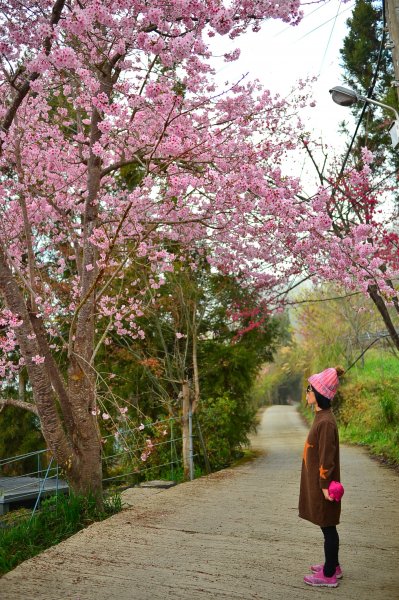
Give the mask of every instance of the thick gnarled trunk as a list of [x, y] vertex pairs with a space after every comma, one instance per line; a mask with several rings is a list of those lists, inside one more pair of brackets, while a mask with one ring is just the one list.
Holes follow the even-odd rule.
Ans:
[[[15, 330], [21, 352], [24, 358], [33, 393], [35, 412], [39, 417], [44, 438], [52, 454], [65, 474], [74, 492], [83, 493], [91, 492], [101, 499], [102, 485], [101, 452], [101, 439], [96, 418], [90, 413], [95, 403], [95, 381], [89, 367], [82, 367], [80, 362], [73, 356], [70, 361], [69, 376], [70, 385], [67, 391], [61, 374], [48, 349], [48, 344], [42, 322], [37, 316], [28, 310], [24, 298], [0, 248], [0, 289], [9, 310], [19, 317], [22, 323]], [[85, 335], [85, 352], [89, 353], [93, 347], [93, 336]], [[44, 357], [44, 362], [38, 364], [33, 360], [36, 355]], [[26, 403], [28, 410], [32, 406], [20, 398], [19, 405], [22, 409]], [[92, 317], [86, 325], [93, 330]]]
[[[30, 281], [24, 282], [25, 292], [22, 291], [14, 272], [10, 269], [10, 257], [0, 248], [0, 290], [7, 306], [23, 323], [15, 330], [21, 354], [24, 359], [32, 388], [35, 412], [39, 416], [43, 435], [48, 447], [68, 480], [70, 487], [75, 493], [94, 494], [101, 505], [102, 488], [101, 437], [96, 417], [92, 413], [96, 406], [96, 383], [92, 360], [94, 349], [96, 262], [98, 249], [89, 241], [98, 220], [98, 209], [96, 199], [100, 185], [101, 173], [99, 158], [91, 154], [88, 166], [88, 197], [86, 202], [83, 226], [81, 286], [81, 303], [71, 326], [70, 343], [68, 359], [68, 383], [66, 383], [50, 349], [47, 332], [42, 318], [38, 316], [35, 303], [34, 266], [30, 270]], [[98, 129], [99, 113], [93, 110], [91, 146], [98, 140], [100, 133]], [[18, 405], [32, 411], [32, 405], [20, 400]], [[28, 240], [30, 229], [26, 218], [25, 231]], [[86, 265], [93, 265], [93, 270], [86, 269]]]
[[82, 365], [80, 360], [73, 356], [70, 360], [68, 372], [68, 394], [76, 425], [73, 440], [74, 455], [72, 463], [69, 468], [68, 479], [73, 490], [78, 493], [91, 493], [101, 497], [102, 487], [101, 442], [101, 436], [96, 416], [92, 414], [96, 404], [96, 393], [94, 377], [89, 366]]

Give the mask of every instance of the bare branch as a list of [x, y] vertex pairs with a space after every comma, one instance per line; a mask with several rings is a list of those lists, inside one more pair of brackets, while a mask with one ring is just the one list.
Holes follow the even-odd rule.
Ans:
[[317, 299], [312, 299], [299, 301], [285, 302], [285, 305], [295, 305], [309, 303], [316, 303], [330, 301], [336, 300], [345, 299], [352, 296], [361, 294], [363, 292], [355, 292], [351, 293], [339, 296], [325, 298]]
[[124, 160], [122, 160], [107, 167], [102, 170], [101, 173], [100, 177], [102, 178], [112, 172], [120, 169], [123, 167], [132, 165], [137, 163], [137, 162], [143, 167], [145, 167], [145, 165], [142, 161], [138, 155], [133, 155], [132, 159], [123, 161]]
[[19, 400], [10, 398], [0, 398], [0, 412], [3, 408], [3, 407], [8, 405], [27, 410], [33, 413], [37, 416], [39, 416], [37, 408], [34, 404]]

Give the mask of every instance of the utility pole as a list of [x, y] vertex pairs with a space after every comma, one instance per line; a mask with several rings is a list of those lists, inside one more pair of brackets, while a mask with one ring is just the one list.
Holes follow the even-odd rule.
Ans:
[[395, 81], [391, 83], [396, 87], [397, 96], [399, 102], [399, 0], [385, 0], [386, 18], [386, 22], [389, 34], [389, 38], [387, 40], [387, 48], [391, 48], [395, 77]]

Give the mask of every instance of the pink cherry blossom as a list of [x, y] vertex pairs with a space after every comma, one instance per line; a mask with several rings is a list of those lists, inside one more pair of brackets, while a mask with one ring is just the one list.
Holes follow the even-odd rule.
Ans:
[[[0, 256], [4, 305], [0, 309], [0, 362], [1, 386], [15, 385], [24, 358], [47, 443], [78, 489], [73, 465], [82, 460], [81, 448], [77, 452], [76, 439], [88, 439], [86, 460], [101, 459], [96, 419], [81, 419], [96, 404], [95, 371], [102, 342], [110, 349], [115, 336], [137, 340], [145, 339], [140, 319], [161, 310], [160, 295], [168, 275], [179, 272], [181, 262], [194, 271], [201, 269], [205, 260], [212, 271], [229, 275], [247, 290], [255, 289], [262, 298], [260, 309], [245, 319], [245, 306], [231, 307], [244, 332], [263, 325], [265, 315], [282, 308], [290, 282], [299, 277], [336, 281], [367, 292], [371, 280], [387, 298], [394, 293], [388, 282], [398, 276], [397, 246], [390, 227], [379, 212], [383, 197], [371, 182], [371, 155], [365, 150], [361, 169], [348, 170], [338, 181], [334, 177], [307, 201], [298, 179], [283, 172], [283, 165], [301, 143], [303, 129], [297, 113], [311, 101], [305, 80], [287, 100], [245, 78], [225, 86], [217, 84], [210, 62], [209, 34], [236, 39], [248, 30], [259, 31], [264, 20], [274, 18], [294, 25], [301, 17], [299, 0], [289, 2], [201, 0], [183, 2], [108, 0], [64, 3], [34, 0], [22, 4], [11, 0], [2, 5], [1, 31], [0, 166], [2, 177], [0, 183]], [[129, 278], [134, 264], [146, 265], [131, 284]], [[98, 463], [84, 473], [102, 472]], [[225, 60], [237, 59], [238, 51], [232, 51]], [[134, 171], [134, 184], [124, 176]], [[344, 214], [352, 216], [347, 223], [341, 221]], [[176, 255], [165, 249], [177, 246]], [[186, 335], [177, 331], [177, 341]]]
[[32, 357], [32, 362], [36, 364], [41, 364], [45, 362], [45, 356], [36, 355]]

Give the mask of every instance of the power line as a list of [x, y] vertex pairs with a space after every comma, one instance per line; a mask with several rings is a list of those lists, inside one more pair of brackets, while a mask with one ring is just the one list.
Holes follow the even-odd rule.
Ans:
[[[320, 4], [319, 6], [309, 13], [305, 15], [304, 16], [301, 21], [302, 22], [307, 18], [309, 17], [322, 8], [326, 7], [325, 6], [325, 4]], [[274, 37], [279, 37], [279, 36], [287, 31], [292, 29], [292, 25], [289, 25], [276, 34]]]
[[337, 19], [338, 16], [340, 16], [353, 8], [354, 4], [352, 4], [338, 14], [324, 22], [319, 25], [296, 40], [296, 41], [300, 41], [316, 31], [325, 25], [332, 21]]
[[340, 0], [334, 20], [330, 33], [325, 50], [323, 56], [320, 66], [318, 75], [320, 75], [322, 70], [327, 53], [332, 37], [336, 24], [340, 9], [341, 8], [342, 0]]

